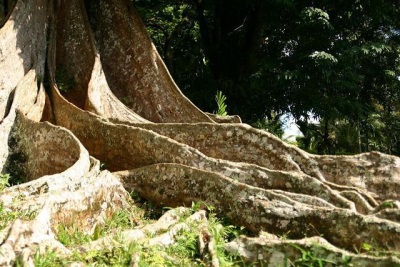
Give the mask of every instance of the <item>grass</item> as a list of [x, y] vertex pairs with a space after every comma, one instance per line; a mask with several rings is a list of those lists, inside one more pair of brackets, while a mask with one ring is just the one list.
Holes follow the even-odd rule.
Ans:
[[312, 267], [316, 266], [321, 267], [325, 266], [329, 263], [331, 266], [335, 266], [338, 264], [335, 262], [326, 260], [326, 259], [321, 258], [313, 253], [311, 250], [306, 250], [294, 244], [291, 245], [300, 251], [302, 255], [299, 259], [296, 259], [294, 263], [291, 264], [294, 266], [308, 267]]
[[[146, 242], [134, 242], [129, 244], [125, 244], [116, 239], [111, 249], [105, 249], [87, 252], [83, 254], [75, 252], [72, 256], [65, 258], [58, 257], [52, 251], [39, 256], [35, 256], [34, 260], [35, 266], [68, 266], [74, 262], [79, 262], [83, 263], [87, 266], [130, 266], [132, 259], [136, 258], [140, 259], [139, 266], [208, 266], [208, 264], [202, 260], [198, 252], [198, 245], [199, 227], [202, 222], [194, 222], [189, 225], [190, 229], [181, 231], [177, 237], [176, 243], [170, 246], [165, 247], [159, 246], [146, 247]], [[156, 207], [150, 202], [142, 200], [135, 195], [133, 195], [136, 201], [132, 209], [121, 210], [115, 213], [103, 226], [97, 226], [92, 235], [80, 231], [77, 227], [73, 226], [59, 225], [56, 235], [58, 240], [68, 248], [73, 249], [78, 246], [95, 240], [111, 233], [120, 233], [126, 229], [132, 229], [140, 225], [152, 223], [160, 217], [165, 210]], [[223, 248], [224, 244], [241, 233], [241, 229], [230, 225], [222, 226], [220, 220], [211, 212], [208, 216], [209, 229], [215, 239], [218, 257], [222, 266], [243, 266], [239, 259], [227, 254]], [[184, 216], [186, 218], [199, 209], [202, 205], [197, 204], [192, 206], [190, 212]]]
[[[33, 258], [35, 266], [45, 267], [50, 266], [69, 266], [73, 263], [79, 262], [87, 266], [133, 266], [131, 261], [136, 260], [139, 266], [209, 266], [210, 258], [202, 258], [199, 254], [199, 246], [198, 241], [201, 222], [193, 222], [189, 224], [189, 229], [183, 230], [177, 235], [175, 244], [166, 247], [160, 246], [149, 247], [145, 241], [126, 243], [122, 242], [118, 236], [123, 230], [130, 229], [153, 223], [165, 212], [166, 208], [158, 208], [152, 203], [141, 199], [135, 194], [131, 194], [134, 202], [130, 208], [117, 211], [102, 225], [98, 225], [91, 234], [83, 232], [74, 225], [59, 225], [55, 232], [57, 240], [72, 251], [74, 255], [62, 256], [53, 251], [48, 251], [42, 254], [37, 251]], [[208, 230], [214, 237], [217, 257], [221, 266], [264, 266], [261, 262], [256, 265], [245, 264], [240, 257], [228, 254], [224, 248], [225, 244], [243, 234], [248, 235], [245, 229], [234, 226], [226, 219], [217, 217], [213, 208], [202, 203], [195, 203], [181, 221], [182, 222], [192, 214], [201, 209], [208, 209]], [[342, 260], [339, 264], [320, 257], [314, 248], [303, 248], [294, 244], [293, 247], [299, 251], [301, 255], [298, 259], [292, 260], [287, 259], [287, 266], [337, 266], [351, 266], [351, 258]], [[0, 201], [0, 230], [8, 225], [17, 218], [26, 219], [32, 219], [36, 213], [21, 211], [12, 211], [5, 208]], [[94, 241], [110, 234], [118, 234], [113, 242], [112, 247], [83, 253], [74, 250], [81, 245]], [[0, 175], [0, 193], [8, 184], [9, 175]], [[374, 255], [378, 251], [369, 244], [363, 244], [362, 251]], [[22, 260], [18, 259], [14, 266], [22, 266]]]
[[9, 184], [10, 176], [9, 174], [0, 174], [0, 193], [7, 187], [11, 184]]
[[36, 211], [28, 210], [12, 210], [5, 208], [3, 203], [1, 201], [0, 204], [0, 231], [2, 230], [12, 222], [16, 220], [17, 219], [28, 220], [32, 219], [37, 215]]
[[[130, 208], [117, 211], [102, 225], [97, 225], [91, 234], [83, 232], [77, 226], [60, 224], [55, 232], [57, 240], [74, 252], [70, 257], [62, 256], [53, 251], [42, 253], [36, 252], [33, 258], [35, 266], [43, 267], [52, 266], [69, 266], [75, 262], [82, 263], [86, 266], [131, 266], [133, 259], [137, 259], [139, 266], [208, 266], [210, 258], [202, 258], [199, 254], [198, 240], [200, 232], [200, 222], [193, 222], [189, 224], [189, 229], [183, 230], [177, 235], [175, 244], [166, 247], [158, 246], [149, 247], [143, 242], [123, 243], [118, 237], [110, 248], [81, 253], [73, 249], [81, 245], [91, 242], [112, 233], [120, 233], [124, 230], [147, 224], [154, 223], [167, 209], [157, 207], [152, 203], [139, 198], [136, 194], [131, 194], [134, 203]], [[232, 226], [228, 220], [218, 218], [214, 212], [214, 208], [199, 202], [192, 205], [191, 210], [181, 219], [181, 223], [192, 214], [201, 209], [208, 209], [208, 229], [214, 238], [217, 257], [221, 266], [251, 266], [243, 262], [239, 257], [230, 255], [224, 250], [224, 245], [242, 234], [248, 234], [244, 228]], [[17, 218], [32, 219], [34, 213], [6, 210], [0, 202], [0, 230]], [[323, 266], [328, 262], [315, 256], [309, 251], [299, 248], [303, 256], [294, 262], [292, 266]], [[2, 175], [0, 179], [1, 192], [8, 184], [9, 175]], [[22, 266], [21, 260], [17, 259], [15, 266]]]
[[[24, 219], [28, 220], [33, 218], [36, 216], [36, 212], [32, 210], [25, 210], [17, 209], [13, 210], [8, 208], [5, 208], [3, 202], [0, 202], [0, 231], [4, 229], [9, 224], [17, 219]], [[0, 174], [0, 193], [2, 193], [5, 188], [9, 186], [10, 175], [8, 174]], [[18, 201], [18, 199], [14, 199], [13, 201]]]

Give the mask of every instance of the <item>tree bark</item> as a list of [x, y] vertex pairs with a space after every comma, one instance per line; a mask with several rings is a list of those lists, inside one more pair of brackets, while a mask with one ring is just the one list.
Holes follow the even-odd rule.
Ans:
[[[399, 264], [400, 240], [400, 158], [375, 152], [351, 156], [318, 156], [309, 154], [265, 132], [240, 123], [228, 123], [220, 124], [194, 106], [178, 89], [154, 47], [137, 13], [127, 0], [74, 1], [26, 0], [17, 2], [9, 18], [0, 31], [0, 169], [2, 173], [10, 173], [14, 182], [23, 182], [0, 192], [0, 202], [7, 210], [35, 210], [32, 220], [19, 220], [0, 230], [0, 265], [12, 266], [20, 255], [29, 263], [38, 248], [32, 244], [42, 244], [43, 250], [54, 249], [68, 255], [72, 252], [57, 241], [54, 232], [60, 222], [67, 223], [78, 222], [78, 227], [88, 232], [116, 211], [130, 205], [128, 191], [134, 191], [159, 205], [175, 206], [190, 205], [194, 200], [215, 206], [220, 215], [229, 218], [235, 225], [243, 225], [256, 235], [261, 230], [295, 239], [322, 235], [330, 244], [326, 250], [338, 257], [351, 255], [343, 249], [352, 251], [366, 243], [384, 250], [390, 257], [359, 256], [356, 262]], [[272, 245], [282, 254], [293, 255], [293, 246], [288, 246], [287, 241], [279, 240]], [[238, 240], [241, 245], [227, 245], [228, 252], [238, 247], [254, 250], [254, 244], [242, 238]], [[261, 240], [266, 251], [272, 246], [270, 241]], [[261, 259], [243, 255], [244, 259], [257, 262]], [[262, 251], [265, 260], [275, 256]], [[107, 171], [100, 170], [100, 161], [106, 165]], [[208, 245], [210, 255], [214, 255], [212, 243]], [[305, 241], [298, 246], [306, 246], [309, 242]], [[200, 233], [208, 233], [203, 226]], [[213, 256], [212, 264], [218, 265]]]

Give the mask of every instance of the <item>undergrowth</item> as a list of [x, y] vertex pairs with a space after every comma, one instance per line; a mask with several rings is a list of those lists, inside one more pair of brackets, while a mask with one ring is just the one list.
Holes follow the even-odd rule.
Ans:
[[[0, 231], [2, 230], [12, 222], [16, 220], [17, 219], [23, 219], [28, 220], [33, 218], [36, 216], [36, 212], [33, 210], [27, 209], [29, 210], [16, 209], [6, 208], [3, 203], [3, 202], [0, 201]], [[0, 174], [0, 195], [4, 190], [5, 188], [9, 186], [10, 175], [8, 174]], [[15, 202], [13, 203], [15, 203], [21, 200], [21, 199], [16, 198], [12, 200]]]
[[66, 71], [62, 68], [58, 68], [55, 72], [55, 78], [59, 91], [63, 93], [67, 92], [75, 86], [75, 81], [72, 77], [68, 76]]
[[[182, 266], [210, 266], [211, 258], [209, 254], [199, 255], [199, 243], [200, 227], [203, 222], [188, 222], [186, 218], [200, 210], [207, 210], [207, 227], [215, 241], [215, 250], [220, 266], [267, 266], [267, 263], [259, 262], [252, 264], [246, 263], [238, 256], [228, 254], [224, 248], [225, 244], [242, 235], [251, 235], [243, 228], [234, 226], [225, 218], [217, 217], [214, 208], [201, 202], [192, 204], [188, 212], [183, 215], [179, 222], [184, 222], [189, 225], [189, 229], [181, 230], [176, 237], [174, 244], [167, 246], [156, 245], [149, 246], [147, 241], [154, 236], [149, 236], [147, 240], [128, 243], [124, 243], [121, 234], [124, 230], [139, 228], [152, 223], [159, 219], [169, 208], [160, 208], [148, 201], [144, 200], [132, 193], [133, 204], [128, 208], [117, 211], [101, 225], [97, 225], [90, 233], [81, 231], [77, 225], [71, 224], [59, 224], [57, 229], [53, 229], [59, 242], [72, 251], [72, 255], [65, 256], [53, 251], [42, 253], [36, 252], [33, 258], [35, 266], [41, 267], [64, 266], [70, 266], [74, 263], [84, 264], [76, 266]], [[286, 266], [352, 266], [350, 258], [343, 258], [340, 264], [320, 257], [317, 249], [307, 248], [292, 244], [293, 248], [298, 251], [301, 256], [294, 260], [286, 259]], [[5, 208], [0, 201], [0, 230], [8, 225], [17, 218], [30, 220], [36, 213], [27, 211], [12, 211]], [[78, 247], [106, 236], [113, 236], [111, 247], [84, 252]], [[0, 178], [0, 194], [8, 184], [8, 176], [3, 174]], [[362, 246], [362, 251], [366, 252], [373, 251], [379, 251], [367, 244]], [[22, 266], [22, 260], [18, 258], [14, 266]]]
[[[117, 239], [113, 241], [112, 248], [92, 251], [85, 253], [74, 252], [72, 256], [66, 257], [58, 257], [55, 253], [51, 252], [36, 256], [34, 259], [35, 266], [69, 266], [75, 262], [83, 263], [87, 266], [130, 266], [135, 258], [140, 259], [137, 266], [208, 266], [208, 263], [203, 260], [199, 254], [198, 243], [200, 222], [189, 223], [190, 229], [180, 231], [174, 244], [166, 247], [160, 246], [148, 246], [143, 241], [126, 244]], [[111, 233], [120, 233], [124, 230], [131, 229], [155, 222], [167, 209], [160, 209], [150, 202], [140, 199], [136, 194], [131, 195], [135, 201], [131, 209], [121, 210], [117, 212], [102, 226], [97, 226], [91, 234], [81, 232], [78, 227], [71, 225], [59, 225], [57, 232], [57, 239], [68, 248], [72, 250], [80, 245], [96, 240]], [[217, 255], [220, 262], [221, 266], [245, 266], [238, 258], [227, 254], [224, 248], [224, 244], [243, 233], [243, 229], [229, 225], [223, 225], [221, 220], [218, 219], [213, 211], [212, 207], [207, 207], [210, 211], [208, 214], [208, 227], [215, 239]], [[189, 212], [182, 217], [181, 221], [184, 222], [186, 218], [205, 205], [199, 204], [193, 204]]]

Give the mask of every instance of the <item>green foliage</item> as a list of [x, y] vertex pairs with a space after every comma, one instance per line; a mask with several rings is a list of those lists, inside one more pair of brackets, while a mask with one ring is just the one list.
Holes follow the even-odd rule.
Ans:
[[329, 261], [325, 259], [321, 258], [316, 255], [310, 250], [306, 250], [294, 244], [291, 245], [297, 249], [297, 250], [301, 251], [302, 255], [300, 259], [295, 260], [294, 264], [295, 266], [308, 267], [322, 267], [326, 265], [327, 264], [332, 264], [336, 265], [336, 262]]
[[[56, 252], [36, 253], [34, 259], [35, 266], [68, 266], [73, 262], [82, 262], [91, 266], [130, 266], [132, 259], [140, 259], [139, 266], [207, 266], [198, 253], [198, 240], [200, 232], [200, 226], [204, 222], [200, 221], [189, 223], [190, 229], [183, 229], [177, 236], [176, 243], [166, 247], [160, 246], [148, 247], [146, 241], [136, 242], [129, 244], [124, 243], [117, 238], [113, 242], [112, 248], [85, 252], [75, 251], [72, 256], [66, 257], [57, 255]], [[71, 249], [75, 247], [97, 239], [110, 233], [118, 233], [125, 229], [132, 229], [136, 225], [136, 221], [144, 219], [143, 224], [154, 222], [142, 217], [146, 212], [137, 207], [133, 206], [131, 210], [122, 210], [118, 212], [105, 223], [104, 227], [99, 227], [91, 236], [80, 231], [78, 227], [73, 226], [59, 225], [57, 235], [58, 240]], [[224, 244], [244, 233], [244, 229], [233, 226], [225, 222], [220, 221], [213, 212], [214, 208], [203, 203], [198, 203], [193, 203], [191, 211], [183, 216], [182, 221], [187, 223], [186, 218], [200, 209], [205, 208], [209, 211], [208, 218], [208, 224], [209, 230], [215, 239], [217, 254], [221, 266], [237, 266], [241, 262], [239, 258], [227, 254], [224, 248]], [[148, 207], [139, 203], [143, 209]]]
[[[139, 6], [155, 42], [182, 91], [196, 104], [206, 111], [212, 111], [214, 107], [212, 97], [215, 91], [224, 91], [231, 113], [240, 115], [245, 123], [265, 124], [264, 119], [273, 111], [280, 113], [292, 113], [297, 120], [303, 120], [310, 112], [322, 120], [328, 120], [331, 131], [333, 153], [351, 153], [374, 150], [400, 155], [400, 145], [395, 133], [399, 131], [400, 91], [400, 22], [397, 18], [400, 13], [400, 6], [390, 0], [349, 3], [325, 0], [316, 2], [283, 0], [265, 1], [216, 1], [206, 0], [197, 2], [180, 0], [166, 1], [135, 0], [135, 4]], [[326, 148], [327, 138], [321, 143], [321, 136], [313, 135], [316, 145], [312, 150], [330, 152]], [[383, 127], [375, 127], [371, 118], [378, 114]], [[352, 134], [356, 140], [346, 151], [350, 139], [339, 137]], [[310, 132], [317, 133], [313, 128]]]
[[57, 85], [58, 88], [60, 92], [65, 93], [67, 92], [75, 86], [75, 80], [67, 74], [67, 72], [62, 68], [58, 68], [55, 72], [55, 78]]
[[50, 251], [42, 255], [40, 252], [36, 252], [33, 258], [34, 264], [34, 266], [39, 267], [44, 267], [63, 266], [67, 266], [67, 264], [61, 260], [60, 261], [59, 257], [56, 252]]
[[[359, 247], [353, 246], [354, 250], [359, 254], [363, 254], [370, 255], [376, 257], [388, 256], [387, 255], [387, 251], [384, 250], [386, 249], [383, 249], [376, 245], [365, 242], [364, 241]], [[400, 256], [400, 254], [397, 254], [397, 256]]]
[[122, 244], [118, 245], [116, 242], [111, 249], [104, 249], [100, 251], [90, 251], [85, 255], [81, 255], [75, 254], [76, 260], [80, 260], [80, 261], [84, 260], [87, 264], [93, 266], [93, 265], [98, 266], [129, 266], [133, 255], [136, 253], [139, 253], [139, 249], [141, 249], [141, 247], [135, 244]]
[[[2, 230], [11, 223], [17, 219], [24, 219], [28, 220], [34, 218], [37, 214], [35, 210], [29, 210], [31, 209], [25, 210], [14, 210], [7, 208], [5, 208], [3, 203], [1, 201], [0, 203], [0, 231]], [[17, 201], [19, 200], [14, 200]]]
[[165, 211], [165, 209], [161, 207], [157, 206], [152, 202], [141, 198], [137, 193], [137, 192], [134, 191], [130, 193], [130, 194], [135, 203], [135, 205], [140, 210], [132, 210], [132, 214], [140, 214], [141, 218], [142, 216], [144, 221], [145, 220], [149, 222], [153, 220], [157, 220]]
[[329, 14], [323, 10], [319, 8], [311, 7], [305, 7], [301, 12], [300, 16], [305, 24], [310, 25], [316, 24], [317, 25], [321, 25], [327, 28], [328, 29], [332, 29], [333, 27], [330, 21]]
[[393, 202], [391, 201], [387, 201], [383, 202], [380, 206], [380, 207], [385, 208], [394, 208], [395, 206]]
[[9, 184], [10, 175], [8, 174], [0, 174], [0, 193], [7, 187], [11, 184]]
[[[0, 202], [0, 231], [2, 230], [11, 223], [17, 219], [30, 219], [36, 216], [36, 212], [33, 210], [27, 209], [29, 210], [20, 210], [18, 209], [14, 210], [10, 208], [5, 208], [3, 202]], [[0, 174], [0, 195], [4, 189], [9, 186], [10, 186], [9, 179], [10, 181], [10, 175], [8, 174]], [[19, 200], [17, 196], [14, 200], [14, 202], [20, 201]]]
[[297, 145], [301, 148], [311, 153], [322, 154], [354, 154], [360, 152], [360, 134], [359, 127], [355, 124], [345, 120], [328, 121], [323, 119], [316, 123], [309, 123], [306, 121], [298, 121], [299, 128], [303, 135], [298, 137], [297, 138]]
[[222, 116], [227, 116], [227, 110], [226, 112], [227, 105], [225, 104], [226, 98], [226, 96], [222, 94], [222, 91], [217, 91], [216, 95], [215, 96], [215, 100], [217, 104], [218, 110], [217, 108], [216, 114]]
[[59, 223], [58, 227], [57, 236], [58, 241], [59, 241], [66, 246], [71, 246], [80, 245], [90, 241], [95, 240], [92, 236], [81, 232], [78, 229], [75, 225], [69, 226], [64, 225]]
[[315, 62], [316, 64], [325, 65], [330, 65], [334, 64], [338, 62], [337, 58], [330, 54], [325, 52], [315, 51], [310, 56]]
[[322, 258], [318, 255], [319, 246], [317, 244], [310, 248], [306, 249], [299, 246], [295, 244], [291, 244], [293, 247], [301, 252], [301, 257], [295, 260], [292, 264], [292, 266], [301, 267], [313, 267], [336, 266], [353, 266], [351, 263], [352, 258], [344, 258], [339, 262], [329, 260]]
[[122, 230], [134, 228], [137, 224], [138, 221], [142, 220], [143, 212], [139, 210], [133, 208], [128, 210], [127, 209], [119, 210], [113, 213], [111, 217], [107, 219], [104, 225], [96, 225], [92, 234], [88, 234], [80, 231], [76, 225], [71, 225], [59, 224], [57, 232], [57, 239], [63, 244], [67, 246], [74, 246], [83, 244], [92, 241], [96, 240], [102, 237], [116, 229]]
[[200, 26], [197, 17], [197, 11], [192, 2], [181, 0], [163, 1], [165, 0], [136, 0], [134, 3], [138, 9], [140, 14], [146, 25], [152, 39], [170, 72], [184, 94], [190, 98], [195, 104], [205, 111], [212, 112], [215, 106], [212, 100], [217, 89], [217, 85], [212, 76], [209, 66], [209, 62], [204, 53], [200, 31]]
[[281, 114], [277, 114], [276, 112], [271, 112], [270, 116], [267, 117], [261, 120], [259, 120], [251, 126], [261, 129], [265, 130], [271, 133], [280, 138], [282, 138], [284, 133], [283, 124], [281, 120]]

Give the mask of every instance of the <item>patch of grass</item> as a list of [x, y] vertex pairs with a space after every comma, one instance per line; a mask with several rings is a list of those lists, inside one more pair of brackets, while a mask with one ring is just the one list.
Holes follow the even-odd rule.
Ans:
[[81, 245], [87, 242], [89, 242], [93, 240], [92, 236], [84, 233], [78, 230], [74, 225], [70, 226], [67, 226], [63, 224], [59, 224], [58, 226], [57, 233], [57, 240], [61, 242], [64, 245], [68, 247], [79, 245]]
[[209, 229], [214, 238], [216, 247], [217, 256], [221, 266], [245, 266], [245, 265], [241, 258], [237, 256], [228, 253], [224, 248], [225, 244], [237, 238], [241, 235], [248, 234], [248, 231], [244, 227], [240, 227], [232, 225], [229, 220], [225, 218], [219, 219], [215, 213], [211, 212], [208, 219], [209, 225]]
[[63, 261], [55, 251], [49, 251], [44, 254], [42, 254], [38, 252], [36, 252], [33, 258], [34, 263], [35, 267], [46, 267], [63, 266], [67, 266], [67, 262]]
[[[189, 225], [190, 229], [181, 231], [177, 237], [176, 243], [168, 247], [158, 246], [147, 247], [145, 241], [127, 244], [123, 243], [119, 240], [115, 240], [112, 248], [82, 253], [75, 252], [72, 256], [65, 258], [58, 257], [53, 251], [42, 255], [35, 256], [35, 262], [36, 266], [68, 266], [74, 262], [81, 262], [88, 266], [130, 266], [132, 260], [137, 260], [140, 266], [208, 266], [208, 264], [202, 260], [199, 254], [198, 241], [201, 222], [194, 222]], [[97, 239], [110, 233], [120, 233], [125, 229], [131, 229], [140, 224], [154, 223], [154, 217], [159, 217], [160, 209], [147, 202], [135, 196], [135, 202], [138, 206], [133, 205], [130, 209], [122, 210], [117, 212], [106, 222], [104, 226], [100, 226], [90, 235], [80, 232], [77, 227], [60, 225], [57, 232], [57, 239], [66, 246], [72, 249], [75, 247]], [[223, 226], [220, 221], [213, 212], [209, 212], [208, 221], [209, 230], [215, 238], [217, 253], [221, 266], [244, 266], [240, 259], [227, 254], [224, 249], [224, 244], [241, 233], [241, 229], [230, 225]], [[195, 203], [189, 213], [184, 216], [186, 218], [195, 212], [204, 207], [204, 203]], [[150, 215], [154, 210], [157, 215]], [[213, 207], [206, 207], [212, 211]], [[188, 222], [183, 217], [182, 221]]]
[[[141, 214], [140, 216], [141, 211], [136, 208], [131, 209], [133, 210], [120, 210], [115, 212], [110, 219], [107, 220], [105, 224], [104, 231], [107, 232], [111, 231], [111, 230], [116, 228], [123, 229], [129, 229], [133, 228], [138, 225], [138, 223], [141, 219]], [[136, 214], [137, 209], [139, 212], [139, 214]]]
[[90, 266], [129, 266], [131, 262], [132, 256], [133, 255], [141, 250], [140, 246], [134, 243], [128, 244], [115, 245], [110, 249], [105, 249], [98, 251], [91, 251], [83, 255], [75, 254], [74, 259], [76, 261], [83, 262]]
[[36, 211], [28, 210], [12, 210], [4, 207], [4, 204], [0, 202], [0, 231], [2, 230], [8, 225], [17, 219], [29, 220], [33, 219], [36, 215]]
[[[36, 215], [36, 211], [32, 210], [27, 210], [15, 209], [15, 210], [8, 208], [7, 209], [1, 201], [0, 204], [0, 230], [4, 229], [9, 224], [17, 219], [23, 219], [28, 220], [33, 219]], [[3, 192], [5, 188], [9, 186], [10, 175], [8, 174], [0, 174], [0, 193], [2, 193]], [[18, 198], [15, 198], [13, 202], [18, 201]]]
[[81, 231], [75, 225], [71, 225], [59, 224], [57, 231], [57, 240], [63, 244], [68, 247], [72, 247], [81, 245], [98, 239], [116, 230], [121, 231], [127, 229], [131, 229], [138, 225], [137, 222], [141, 220], [140, 215], [141, 213], [136, 214], [136, 210], [133, 205], [133, 209], [129, 210], [126, 209], [117, 211], [102, 225], [96, 225], [93, 234], [88, 234]]
[[354, 250], [359, 254], [365, 254], [373, 256], [378, 257], [386, 256], [395, 255], [400, 258], [400, 253], [395, 253], [392, 251], [390, 252], [378, 246], [374, 241], [375, 240], [371, 240], [370, 243], [365, 242], [361, 244], [362, 245], [357, 248], [356, 246], [353, 246]]
[[336, 267], [336, 262], [331, 261], [321, 258], [317, 255], [311, 250], [306, 250], [297, 245], [293, 244], [291, 245], [301, 252], [301, 258], [295, 260], [293, 266], [306, 267], [322, 267], [328, 265], [326, 264], [331, 264]]
[[394, 208], [395, 206], [394, 202], [389, 200], [384, 202], [379, 206], [382, 206], [380, 207], [384, 209], [387, 208]]
[[0, 193], [7, 187], [11, 184], [9, 184], [10, 176], [9, 174], [0, 174]]
[[317, 253], [319, 246], [318, 244], [315, 244], [312, 248], [306, 249], [299, 246], [295, 244], [291, 244], [292, 246], [301, 252], [301, 257], [292, 262], [288, 260], [288, 263], [290, 263], [290, 266], [303, 267], [314, 267], [333, 266], [337, 266], [350, 267], [354, 265], [351, 263], [352, 259], [351, 257], [342, 256], [341, 260], [337, 261], [334, 261], [330, 260], [320, 257]]

